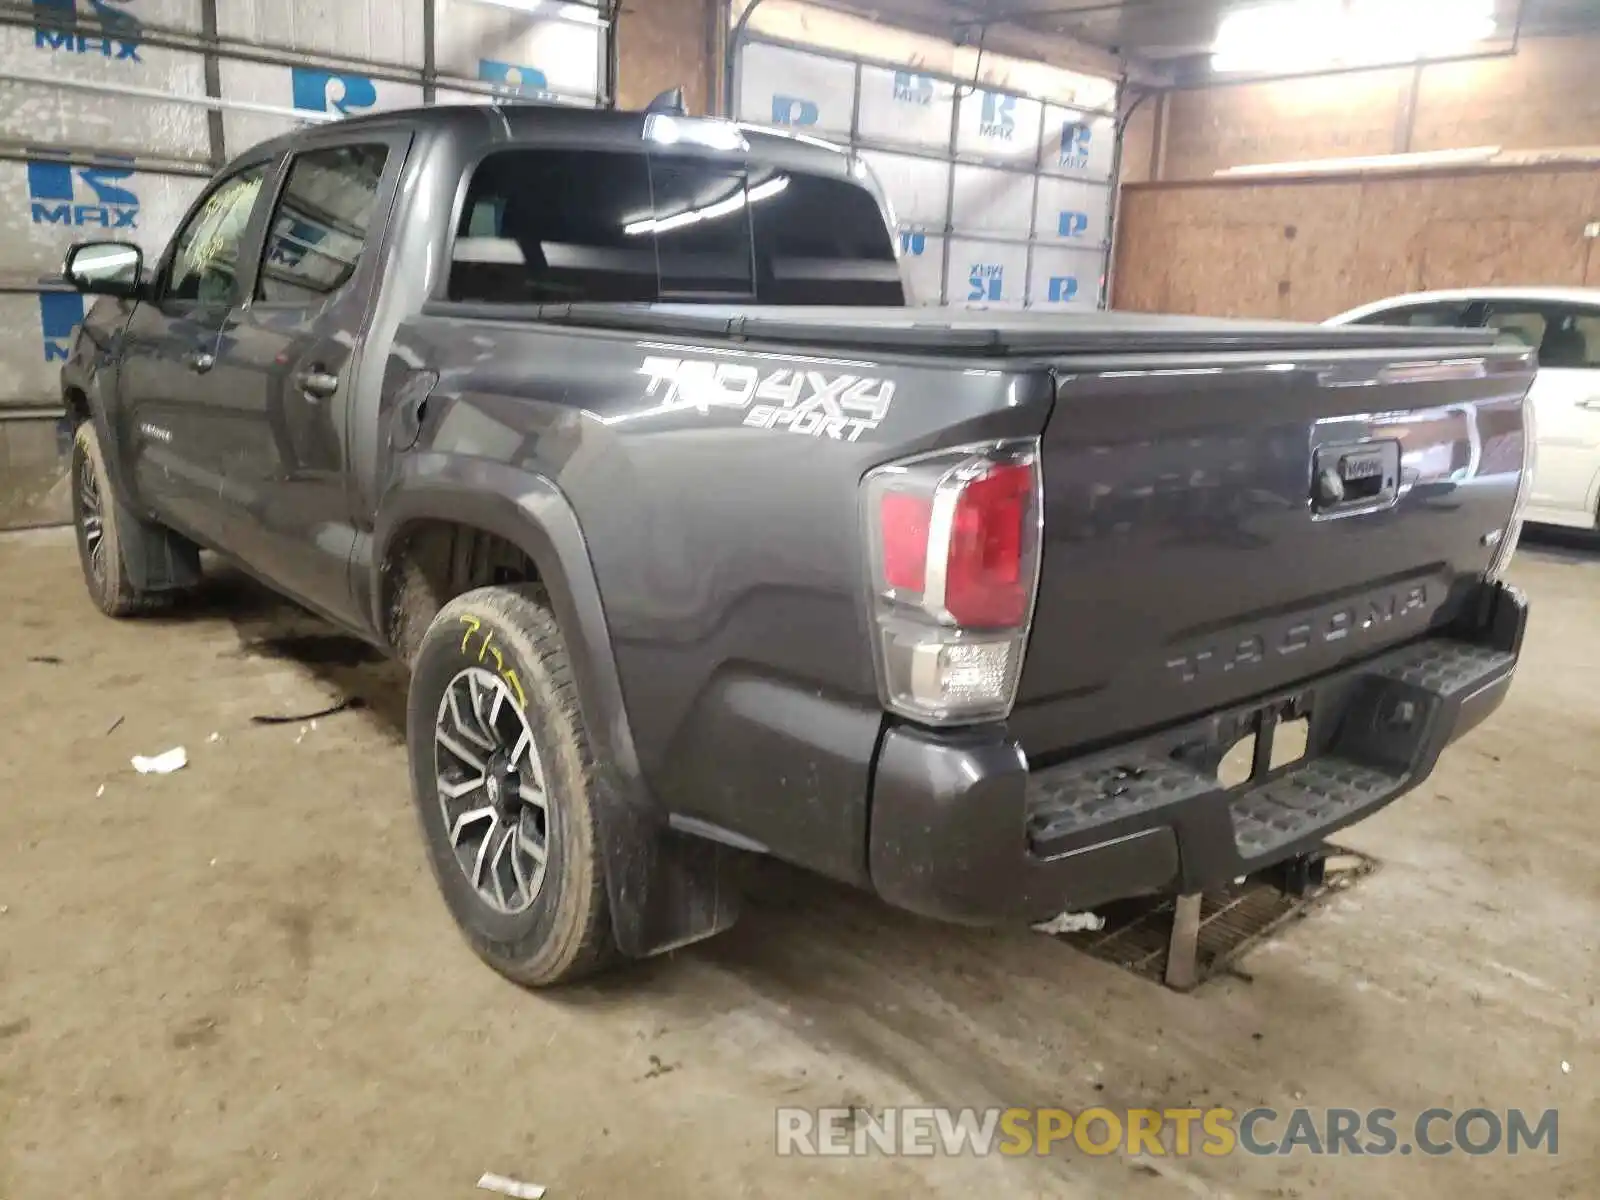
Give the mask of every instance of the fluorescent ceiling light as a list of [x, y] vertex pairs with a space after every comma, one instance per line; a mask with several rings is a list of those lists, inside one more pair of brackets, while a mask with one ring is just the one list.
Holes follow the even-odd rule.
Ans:
[[1337, 0], [1282, 0], [1229, 14], [1222, 21], [1213, 47], [1212, 68], [1218, 72], [1252, 71], [1292, 72], [1325, 66], [1399, 63], [1460, 53], [1496, 34], [1493, 0]]
[[566, 21], [601, 28], [607, 26], [607, 20], [598, 8], [589, 5], [555, 0], [468, 0], [471, 2], [510, 10], [528, 15]]
[[750, 148], [739, 128], [729, 122], [706, 118], [680, 118], [661, 113], [652, 113], [647, 116], [644, 129], [645, 138], [663, 146], [673, 146], [682, 143], [718, 150], [744, 152]]
[[778, 195], [786, 190], [790, 182], [788, 176], [778, 176], [747, 190], [742, 187], [729, 197], [698, 209], [692, 209], [662, 218], [648, 218], [627, 224], [624, 228], [625, 235], [635, 236], [650, 233], [659, 234], [725, 216]]

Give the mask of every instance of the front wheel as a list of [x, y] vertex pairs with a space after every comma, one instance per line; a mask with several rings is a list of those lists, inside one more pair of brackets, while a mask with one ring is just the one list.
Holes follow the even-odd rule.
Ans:
[[408, 743], [415, 801], [432, 869], [451, 913], [472, 948], [497, 971], [526, 986], [545, 986], [574, 980], [605, 965], [615, 957], [596, 823], [593, 759], [563, 638], [539, 585], [479, 588], [446, 604], [425, 634], [415, 658], [408, 702]]
[[152, 595], [140, 591], [130, 578], [124, 559], [124, 538], [138, 531], [123, 529], [124, 515], [113, 495], [98, 434], [92, 422], [84, 421], [75, 430], [71, 462], [72, 506], [81, 566], [90, 598], [104, 614], [114, 617], [127, 617], [149, 608]]

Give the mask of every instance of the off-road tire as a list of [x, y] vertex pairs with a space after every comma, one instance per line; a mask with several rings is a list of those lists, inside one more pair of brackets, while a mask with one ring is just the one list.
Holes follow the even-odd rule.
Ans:
[[[96, 427], [89, 421], [82, 421], [75, 430], [71, 458], [72, 511], [81, 566], [91, 601], [105, 614], [117, 619], [137, 615], [157, 607], [172, 594], [139, 591], [130, 578], [124, 556], [125, 538], [136, 535], [138, 531], [123, 527], [130, 517], [114, 497]], [[99, 535], [98, 570], [92, 545], [96, 518]], [[98, 513], [90, 512], [90, 496], [98, 506]]]
[[[456, 923], [475, 953], [500, 973], [524, 986], [541, 987], [570, 982], [610, 965], [618, 957], [611, 926], [597, 822], [595, 766], [564, 641], [541, 585], [490, 586], [469, 592], [446, 604], [424, 634], [414, 660], [408, 701], [408, 745], [414, 797], [431, 868]], [[452, 845], [441, 800], [435, 733], [448, 687], [468, 668], [490, 670], [509, 680], [514, 675], [533, 742], [542, 764], [548, 802], [545, 819], [547, 857], [543, 881], [525, 912], [503, 912], [480, 896]]]

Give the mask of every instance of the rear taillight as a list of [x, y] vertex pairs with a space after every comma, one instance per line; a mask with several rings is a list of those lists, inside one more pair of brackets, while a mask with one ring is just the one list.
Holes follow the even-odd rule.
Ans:
[[887, 465], [871, 472], [863, 482], [879, 679], [886, 706], [904, 715], [928, 723], [961, 723], [1005, 717], [1012, 707], [1037, 587], [1042, 510], [1037, 440], [965, 446]]

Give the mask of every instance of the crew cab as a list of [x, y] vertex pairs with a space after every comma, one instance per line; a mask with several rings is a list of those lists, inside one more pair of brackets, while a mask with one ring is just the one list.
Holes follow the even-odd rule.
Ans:
[[[407, 754], [427, 855], [451, 912], [480, 956], [513, 979], [540, 986], [717, 933], [738, 914], [729, 868], [747, 853], [772, 854], [951, 922], [1026, 923], [1133, 894], [1201, 889], [1297, 855], [1412, 788], [1507, 692], [1521, 644], [1527, 605], [1504, 581], [1525, 496], [1525, 404], [1534, 358], [1479, 331], [1308, 326], [1106, 314], [957, 313], [905, 307], [893, 228], [871, 174], [847, 152], [814, 140], [662, 111], [621, 113], [511, 105], [443, 107], [354, 118], [259, 145], [221, 171], [153, 265], [126, 243], [82, 243], [67, 256], [65, 278], [98, 296], [61, 377], [76, 427], [72, 473], [80, 554], [90, 595], [106, 614], [128, 617], [196, 584], [207, 548], [410, 665]], [[1224, 780], [1223, 761], [1247, 740], [1255, 747], [1241, 779]]]

